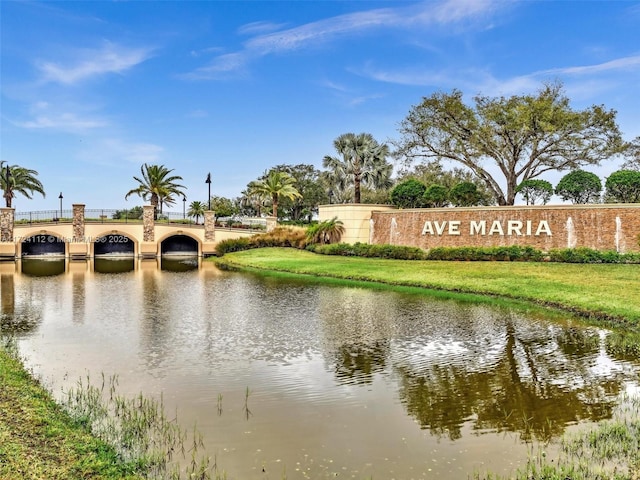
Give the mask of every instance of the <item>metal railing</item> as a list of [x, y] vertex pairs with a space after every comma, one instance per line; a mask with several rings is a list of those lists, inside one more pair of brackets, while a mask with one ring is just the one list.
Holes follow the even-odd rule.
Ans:
[[[14, 226], [23, 225], [73, 223], [73, 210], [47, 210], [43, 211], [16, 212], [14, 216]], [[108, 223], [141, 224], [143, 221], [141, 212], [129, 210], [107, 209], [84, 209], [85, 223]], [[233, 216], [216, 218], [216, 228], [233, 228], [254, 231], [264, 231], [266, 227], [266, 218]], [[202, 226], [204, 221], [203, 216], [191, 216], [178, 212], [164, 212], [158, 214], [155, 220], [155, 224], [170, 224], [186, 226]]]
[[73, 219], [73, 214], [72, 210], [47, 210], [45, 211], [19, 212], [15, 213], [14, 220], [14, 225], [20, 225], [25, 224], [29, 225], [43, 223], [72, 223]]

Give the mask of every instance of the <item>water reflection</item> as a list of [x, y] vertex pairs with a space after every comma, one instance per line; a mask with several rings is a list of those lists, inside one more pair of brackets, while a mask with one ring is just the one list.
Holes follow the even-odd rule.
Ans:
[[199, 256], [163, 256], [160, 261], [162, 270], [170, 271], [175, 272], [182, 272], [194, 270], [198, 269], [199, 265]]
[[15, 274], [16, 265], [12, 262], [10, 263], [0, 263], [0, 334], [4, 334], [19, 335], [28, 333], [34, 330], [38, 325], [41, 319], [41, 312], [38, 310], [37, 305], [33, 305], [29, 298], [25, 299], [23, 295], [16, 299]]
[[64, 257], [58, 257], [54, 258], [23, 258], [18, 262], [21, 266], [21, 272], [26, 275], [36, 276], [34, 277], [62, 275], [65, 271], [66, 261]]
[[131, 256], [116, 256], [98, 257], [96, 256], [93, 261], [94, 263], [94, 272], [109, 274], [116, 273], [126, 273], [134, 270], [136, 262], [135, 258]]
[[[522, 439], [547, 441], [563, 433], [566, 426], [586, 419], [597, 421], [610, 417], [618, 396], [624, 389], [628, 374], [614, 370], [593, 368], [604, 358], [604, 339], [595, 331], [578, 331], [575, 327], [564, 328], [542, 325], [537, 329], [522, 325], [522, 319], [509, 319], [502, 325], [495, 325], [503, 331], [496, 334], [496, 343], [484, 345], [494, 352], [492, 362], [481, 368], [470, 356], [460, 362], [441, 362], [415, 367], [409, 362], [397, 367], [401, 380], [400, 396], [409, 413], [417, 419], [421, 427], [454, 440], [461, 437], [463, 424], [470, 421], [476, 431], [488, 430], [518, 432]], [[583, 356], [576, 356], [574, 348], [569, 356], [563, 347], [568, 336], [595, 340], [595, 349], [588, 348]], [[477, 349], [480, 345], [466, 341], [459, 345], [460, 355]]]
[[[47, 379], [73, 379], [87, 372], [118, 373], [122, 387], [157, 395], [162, 391], [168, 409], [179, 408], [185, 422], [200, 426], [211, 452], [234, 478], [263, 479], [262, 468], [274, 472], [306, 462], [308, 477], [329, 479], [334, 472], [361, 478], [426, 478], [417, 473], [431, 469], [433, 478], [463, 478], [482, 465], [506, 465], [505, 450], [525, 462], [528, 451], [513, 439], [548, 441], [578, 423], [609, 418], [627, 387], [638, 383], [639, 362], [609, 345], [616, 334], [581, 325], [570, 319], [551, 320], [485, 306], [433, 300], [425, 296], [355, 288], [334, 287], [221, 271], [205, 261], [201, 266], [188, 259], [136, 261], [132, 270], [101, 273], [99, 263], [70, 262], [65, 275], [36, 277], [2, 269], [2, 329], [24, 325], [21, 346], [30, 366]], [[251, 418], [242, 415], [241, 407], [247, 386], [251, 389]], [[224, 414], [216, 415], [218, 395], [224, 396]]]

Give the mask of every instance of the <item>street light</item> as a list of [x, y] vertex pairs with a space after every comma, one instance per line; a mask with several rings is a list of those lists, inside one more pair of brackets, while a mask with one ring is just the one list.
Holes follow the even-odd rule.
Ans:
[[60, 203], [60, 215], [59, 219], [62, 220], [62, 204], [63, 196], [61, 191], [59, 197]]
[[183, 220], [186, 219], [186, 196], [183, 195]]
[[11, 192], [12, 190], [10, 184], [10, 180], [11, 174], [9, 165], [7, 163], [6, 170], [6, 189], [4, 193], [8, 194], [7, 198], [7, 202], [6, 206], [11, 208], [11, 204], [10, 202], [12, 197], [11, 196]]
[[211, 175], [212, 174], [208, 173], [205, 183], [209, 184], [208, 185], [208, 200], [209, 198], [208, 205], [208, 209], [210, 212], [211, 208]]
[[332, 204], [333, 195], [334, 195], [332, 190], [329, 190], [328, 193], [329, 200], [329, 204]]

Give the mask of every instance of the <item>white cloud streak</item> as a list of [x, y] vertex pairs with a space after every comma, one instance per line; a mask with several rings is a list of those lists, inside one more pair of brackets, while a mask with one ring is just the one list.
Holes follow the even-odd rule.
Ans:
[[123, 160], [136, 165], [140, 165], [144, 163], [148, 163], [152, 164], [161, 162], [164, 151], [164, 148], [155, 144], [143, 142], [132, 142], [117, 138], [104, 138], [90, 142], [77, 156], [82, 160], [94, 164], [106, 166], [120, 166]]
[[361, 75], [381, 82], [415, 86], [426, 86], [438, 88], [449, 88], [453, 85], [465, 92], [492, 96], [499, 95], [515, 95], [533, 91], [540, 88], [541, 82], [551, 80], [572, 81], [571, 90], [586, 98], [591, 94], [605, 90], [617, 84], [624, 73], [636, 74], [640, 73], [640, 55], [617, 58], [606, 62], [590, 65], [564, 67], [537, 71], [527, 74], [504, 79], [495, 78], [489, 71], [481, 69], [450, 69], [434, 71], [413, 69], [402, 71], [395, 69], [391, 71], [386, 71], [382, 69], [374, 69], [369, 66], [358, 73]]
[[94, 77], [112, 73], [120, 74], [147, 60], [151, 55], [151, 50], [146, 48], [127, 48], [108, 42], [98, 49], [84, 49], [74, 51], [76, 58], [66, 64], [48, 61], [39, 61], [36, 65], [41, 72], [45, 81], [58, 83], [66, 85], [73, 85]]
[[21, 128], [30, 129], [55, 130], [73, 133], [83, 133], [87, 131], [108, 126], [108, 121], [98, 117], [75, 113], [74, 108], [67, 106], [61, 107], [53, 105], [45, 101], [38, 101], [31, 105], [30, 112], [31, 119], [22, 121], [12, 121], [13, 124]]
[[[377, 9], [346, 14], [313, 22], [296, 27], [256, 36], [246, 41], [242, 50], [217, 57], [213, 62], [186, 75], [189, 79], [216, 79], [242, 68], [253, 59], [268, 55], [314, 47], [333, 41], [339, 38], [382, 29], [394, 29], [443, 25], [476, 19], [504, 6], [506, 2], [495, 2], [487, 0], [445, 0], [440, 2], [424, 2], [406, 7]], [[246, 25], [241, 31], [246, 34], [252, 31]]]
[[15, 125], [27, 129], [45, 129], [58, 130], [70, 132], [80, 132], [106, 126], [107, 122], [97, 119], [82, 118], [73, 113], [62, 113], [58, 115], [38, 115], [33, 119], [29, 121], [19, 122], [14, 122]]

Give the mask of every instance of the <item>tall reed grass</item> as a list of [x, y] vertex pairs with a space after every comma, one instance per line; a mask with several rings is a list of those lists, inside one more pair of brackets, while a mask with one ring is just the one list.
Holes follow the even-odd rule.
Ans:
[[225, 472], [218, 469], [217, 463], [204, 450], [203, 438], [195, 426], [189, 431], [178, 424], [177, 412], [170, 418], [166, 414], [162, 396], [159, 400], [145, 397], [141, 393], [132, 398], [127, 398], [117, 393], [118, 376], [105, 377], [102, 373], [100, 384], [94, 386], [89, 375], [78, 380], [75, 386], [69, 389], [60, 403], [73, 419], [89, 428], [93, 435], [113, 446], [124, 461], [135, 463], [140, 473], [146, 478], [176, 480], [184, 479], [203, 480], [221, 479], [226, 478]]

